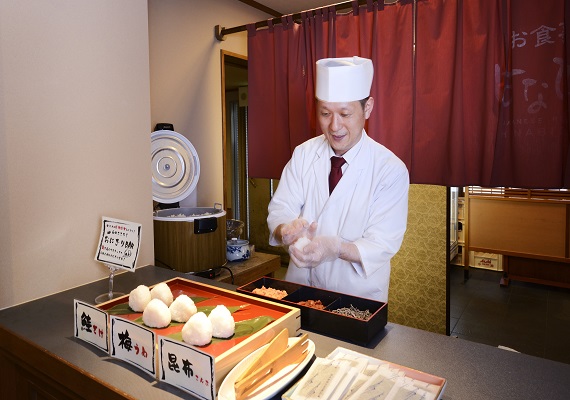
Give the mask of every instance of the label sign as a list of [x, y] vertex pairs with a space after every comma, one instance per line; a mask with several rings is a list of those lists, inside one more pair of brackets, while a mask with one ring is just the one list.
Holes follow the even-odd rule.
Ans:
[[97, 250], [95, 259], [111, 267], [126, 269], [133, 271], [135, 268], [138, 256], [142, 230], [141, 224], [103, 217], [99, 244]]
[[215, 400], [215, 376], [214, 359], [212, 356], [182, 342], [170, 339], [163, 336], [159, 336], [159, 359], [160, 369], [159, 380], [168, 383], [181, 389], [201, 399], [211, 400]]
[[155, 357], [155, 333], [151, 330], [145, 328], [131, 321], [112, 315], [111, 316], [111, 356], [125, 361], [141, 369], [154, 377], [156, 376]]
[[108, 340], [108, 321], [107, 314], [103, 311], [87, 303], [74, 299], [74, 312], [75, 316], [74, 321], [74, 336], [97, 347], [102, 350], [108, 353], [109, 351]]

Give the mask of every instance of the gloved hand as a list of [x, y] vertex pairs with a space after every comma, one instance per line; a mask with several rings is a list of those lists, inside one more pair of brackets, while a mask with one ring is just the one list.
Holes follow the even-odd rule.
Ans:
[[280, 229], [281, 237], [281, 241], [284, 245], [288, 246], [292, 244], [301, 237], [305, 236], [309, 238], [313, 237], [316, 230], [316, 223], [309, 224], [305, 219], [301, 218], [297, 218], [288, 224], [284, 224]]
[[289, 249], [289, 252], [292, 260], [298, 268], [306, 268], [315, 267], [324, 262], [336, 260], [340, 255], [342, 239], [336, 236], [319, 236], [315, 238], [301, 250], [292, 245]]

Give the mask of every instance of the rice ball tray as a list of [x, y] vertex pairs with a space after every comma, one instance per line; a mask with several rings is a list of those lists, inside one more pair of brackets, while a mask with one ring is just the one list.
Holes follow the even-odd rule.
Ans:
[[[170, 288], [175, 299], [180, 295], [184, 294], [192, 298], [196, 305], [197, 309], [208, 313], [218, 305], [223, 305], [230, 309], [236, 324], [236, 332], [232, 337], [225, 339], [214, 338], [209, 345], [197, 347], [202, 351], [211, 355], [214, 359], [215, 366], [216, 388], [220, 385], [223, 379], [238, 362], [268, 342], [277, 333], [283, 329], [287, 328], [290, 336], [297, 336], [301, 328], [299, 308], [209, 285], [182, 278], [174, 278], [165, 282]], [[155, 332], [156, 336], [165, 336], [182, 341], [181, 331], [185, 323], [171, 322], [166, 328], [150, 328], [142, 323], [142, 312], [135, 312], [129, 308], [129, 294], [97, 305], [98, 308], [107, 312], [109, 316], [114, 315], [138, 323]], [[155, 351], [159, 347], [156, 342]]]

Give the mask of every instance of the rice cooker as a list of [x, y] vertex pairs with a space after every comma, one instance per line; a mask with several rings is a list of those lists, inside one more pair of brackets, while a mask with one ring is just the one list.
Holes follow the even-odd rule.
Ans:
[[[179, 207], [155, 211], [153, 216], [155, 265], [183, 272], [197, 272], [219, 267], [226, 264], [226, 213], [217, 202], [213, 207]], [[185, 198], [195, 189], [199, 179], [200, 167], [198, 155], [192, 144], [182, 135], [172, 130], [157, 130], [151, 134], [152, 176], [153, 199], [159, 203], [168, 204], [176, 203]]]

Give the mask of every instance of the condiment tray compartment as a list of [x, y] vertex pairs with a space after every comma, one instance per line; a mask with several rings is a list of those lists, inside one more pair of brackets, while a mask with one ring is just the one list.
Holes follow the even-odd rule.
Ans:
[[[301, 328], [338, 339], [366, 346], [383, 330], [387, 322], [388, 304], [373, 300], [317, 288], [268, 277], [264, 277], [237, 288], [238, 292], [267, 299], [290, 306], [297, 307], [301, 310]], [[253, 289], [262, 287], [288, 291], [286, 296], [280, 300], [253, 293]], [[348, 308], [352, 306], [361, 311], [369, 310], [370, 315], [366, 320], [340, 314], [332, 311], [342, 308]], [[298, 301], [319, 300], [326, 306], [324, 310], [313, 308], [298, 304]]]
[[291, 293], [286, 296], [283, 300], [294, 303], [305, 302], [309, 300], [313, 300], [315, 301], [320, 300], [325, 308], [329, 305], [339, 300], [338, 294], [331, 292], [324, 291], [320, 289], [312, 287], [305, 286], [301, 286], [297, 285], [298, 289]]
[[238, 288], [237, 291], [266, 299], [276, 301], [277, 299], [267, 296], [263, 296], [252, 292], [255, 289], [259, 289], [263, 287], [269, 288], [270, 287], [277, 290], [285, 290], [288, 295], [296, 291], [300, 288], [300, 285], [290, 282], [276, 279], [268, 277], [263, 277]]

